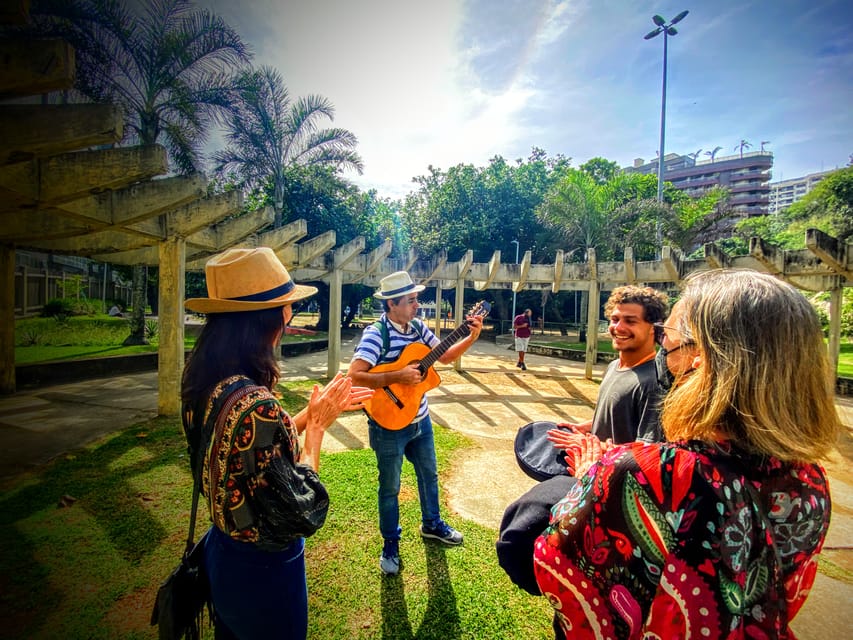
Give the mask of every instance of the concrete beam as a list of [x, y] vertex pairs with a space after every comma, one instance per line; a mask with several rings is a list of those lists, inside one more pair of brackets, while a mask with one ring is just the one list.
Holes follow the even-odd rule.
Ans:
[[242, 193], [235, 191], [208, 197], [197, 200], [171, 211], [166, 215], [165, 228], [165, 236], [178, 235], [187, 237], [203, 230], [221, 221], [228, 216], [238, 213], [242, 205]]
[[480, 291], [488, 289], [495, 278], [500, 267], [500, 262], [501, 254], [500, 250], [496, 250], [493, 255], [488, 265], [486, 278], [483, 280], [474, 280], [474, 290]]
[[177, 176], [161, 179], [145, 181], [121, 188], [90, 195], [62, 204], [57, 208], [59, 214], [85, 222], [91, 222], [106, 226], [123, 226], [153, 218], [204, 197], [206, 189], [206, 178], [199, 173], [188, 176]]
[[527, 281], [530, 269], [532, 256], [532, 252], [528, 250], [524, 253], [519, 270], [519, 279], [511, 284], [511, 289], [516, 293], [524, 289], [526, 281]]
[[200, 230], [187, 237], [187, 242], [193, 246], [213, 253], [217, 253], [238, 243], [262, 228], [272, 223], [274, 219], [274, 211], [272, 206], [223, 221], [211, 227]]
[[703, 245], [705, 261], [711, 269], [725, 268], [730, 268], [731, 262], [729, 256], [714, 243], [707, 243]]
[[564, 260], [564, 254], [563, 250], [557, 250], [555, 260], [553, 279], [551, 285], [551, 291], [556, 294], [560, 291], [561, 281], [565, 263]]
[[628, 284], [635, 284], [637, 281], [637, 275], [636, 262], [633, 247], [627, 246], [624, 251], [623, 263], [625, 271], [626, 280]]
[[423, 278], [419, 284], [427, 285], [438, 278], [439, 273], [447, 263], [448, 257], [446, 250], [441, 250], [430, 264], [430, 270], [428, 275], [424, 278]]
[[0, 166], [0, 212], [10, 211], [18, 209], [52, 206], [78, 199], [96, 191], [119, 188], [166, 172], [168, 168], [166, 150], [158, 145], [76, 152], [58, 155], [47, 158]]
[[75, 54], [71, 45], [60, 39], [35, 40], [27, 37], [27, 39], [12, 39], [0, 41], [0, 99], [20, 96], [37, 95], [72, 88], [75, 76]]
[[265, 232], [259, 235], [258, 240], [259, 246], [269, 247], [279, 253], [283, 248], [300, 240], [306, 236], [308, 232], [306, 219], [300, 219], [289, 223], [277, 229], [273, 229]]
[[21, 161], [69, 152], [92, 146], [110, 144], [120, 141], [123, 133], [124, 119], [121, 109], [117, 105], [91, 104], [76, 104], [72, 105], [10, 105], [0, 106], [0, 164]]
[[390, 239], [386, 239], [382, 244], [367, 254], [362, 254], [357, 257], [353, 264], [356, 271], [345, 274], [343, 281], [344, 284], [350, 284], [362, 282], [376, 272], [393, 249], [393, 245]]
[[[323, 233], [305, 242], [294, 245], [289, 245], [276, 253], [283, 263], [287, 266], [289, 270], [297, 270], [309, 267], [315, 260], [334, 247], [336, 243], [336, 233], [331, 230]], [[324, 272], [326, 268], [322, 267], [319, 272]]]
[[853, 282], [853, 256], [851, 250], [851, 244], [847, 243], [843, 244], [833, 237], [817, 229], [806, 229], [806, 247], [825, 265], [833, 272]]

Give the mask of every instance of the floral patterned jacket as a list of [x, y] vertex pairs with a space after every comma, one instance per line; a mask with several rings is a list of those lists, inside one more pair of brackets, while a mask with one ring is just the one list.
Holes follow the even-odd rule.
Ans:
[[219, 383], [211, 394], [205, 417], [206, 424], [212, 411], [221, 414], [219, 437], [211, 437], [202, 471], [202, 489], [208, 500], [211, 519], [216, 526], [236, 540], [253, 543], [264, 549], [272, 551], [281, 550], [298, 538], [310, 536], [324, 524], [329, 505], [329, 497], [316, 472], [309, 466], [298, 463], [300, 448], [297, 431], [290, 418], [267, 388], [255, 385], [245, 376], [234, 376]]
[[613, 449], [552, 508], [551, 524], [534, 544], [534, 569], [540, 590], [556, 609], [556, 617], [568, 639], [589, 638], [794, 638], [787, 625], [803, 604], [816, 576], [817, 560], [829, 524], [830, 500], [826, 477], [820, 465], [783, 463], [773, 458], [749, 455], [727, 444], [691, 441], [686, 443], [632, 443]]

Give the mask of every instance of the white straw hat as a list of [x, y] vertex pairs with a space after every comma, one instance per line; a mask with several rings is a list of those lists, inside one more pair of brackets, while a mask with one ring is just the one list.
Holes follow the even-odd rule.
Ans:
[[410, 293], [423, 291], [426, 287], [422, 285], [415, 285], [407, 272], [403, 271], [399, 271], [388, 275], [381, 279], [380, 284], [380, 289], [375, 293], [373, 297], [379, 299], [391, 299], [403, 296]]
[[288, 305], [317, 293], [316, 287], [295, 284], [286, 269], [272, 249], [265, 247], [251, 249], [230, 249], [209, 259], [205, 267], [208, 298], [192, 298], [185, 301], [186, 308], [199, 313], [223, 313], [260, 310]]

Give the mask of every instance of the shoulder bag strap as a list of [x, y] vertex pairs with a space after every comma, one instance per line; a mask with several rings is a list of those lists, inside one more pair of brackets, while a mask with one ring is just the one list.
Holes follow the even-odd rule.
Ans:
[[[202, 433], [210, 433], [217, 443], [224, 429], [225, 420], [232, 406], [241, 398], [259, 387], [253, 384], [242, 384], [228, 394], [223, 394], [216, 402], [208, 417], [208, 425], [215, 420], [215, 429], [205, 429]], [[197, 471], [194, 475], [194, 485], [189, 530], [185, 550], [185, 555], [189, 554], [194, 545], [194, 535], [201, 483], [201, 476], [203, 469], [203, 460], [207, 450], [208, 442], [199, 442], [197, 453], [198, 458], [196, 466]], [[190, 418], [185, 411], [183, 417], [185, 430], [187, 426], [186, 421]]]

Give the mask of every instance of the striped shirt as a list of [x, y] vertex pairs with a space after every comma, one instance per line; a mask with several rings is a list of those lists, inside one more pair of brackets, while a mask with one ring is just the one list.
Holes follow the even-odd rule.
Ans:
[[[398, 331], [383, 313], [379, 321], [384, 324], [388, 332], [389, 347], [387, 352], [382, 355], [383, 341], [382, 332], [372, 324], [365, 328], [361, 339], [354, 352], [353, 359], [363, 360], [373, 367], [379, 364], [384, 364], [394, 362], [398, 359], [405, 347], [412, 343], [421, 342], [432, 348], [438, 345], [440, 341], [426, 325], [418, 320], [413, 321], [418, 323], [420, 331], [414, 328], [413, 322], [409, 322], [409, 333], [402, 333]], [[427, 397], [424, 393], [417, 415], [412, 422], [417, 422], [426, 417], [429, 411]]]

